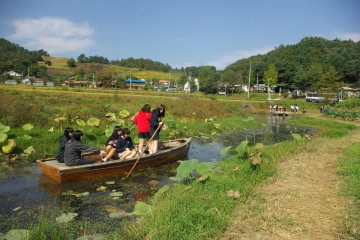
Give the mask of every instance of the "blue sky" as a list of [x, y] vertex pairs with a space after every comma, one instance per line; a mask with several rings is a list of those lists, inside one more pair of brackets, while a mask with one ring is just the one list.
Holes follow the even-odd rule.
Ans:
[[170, 0], [70, 0], [0, 0], [0, 36], [30, 50], [44, 49], [52, 56], [77, 58], [82, 52], [87, 56], [99, 55], [112, 60], [128, 58], [144, 58], [168, 64], [174, 68], [193, 66], [213, 65], [218, 69], [223, 69], [228, 65], [240, 59], [259, 54], [263, 54], [282, 44], [297, 44], [303, 37], [318, 36], [331, 40], [336, 38], [356, 41], [360, 41], [360, 0], [195, 0], [174, 1]]

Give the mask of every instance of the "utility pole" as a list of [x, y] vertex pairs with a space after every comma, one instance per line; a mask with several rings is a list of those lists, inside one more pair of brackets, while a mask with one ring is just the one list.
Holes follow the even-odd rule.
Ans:
[[131, 90], [131, 74], [130, 76], [130, 92]]
[[258, 73], [257, 76], [257, 93], [259, 90], [258, 77]]
[[251, 63], [250, 61], [250, 66], [249, 75], [249, 79], [248, 92], [248, 100], [250, 97], [250, 82], [251, 68]]

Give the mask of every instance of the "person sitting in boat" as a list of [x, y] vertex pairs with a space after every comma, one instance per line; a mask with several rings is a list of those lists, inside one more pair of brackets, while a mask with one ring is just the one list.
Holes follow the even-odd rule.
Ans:
[[102, 162], [104, 162], [108, 161], [117, 153], [116, 150], [116, 144], [118, 139], [121, 135], [121, 127], [119, 126], [115, 126], [111, 135], [107, 140], [105, 144], [105, 150], [106, 154], [102, 160]]
[[134, 157], [136, 154], [135, 148], [133, 144], [133, 142], [130, 136], [130, 131], [128, 128], [124, 128], [122, 131], [122, 135], [118, 138], [116, 146], [116, 150], [119, 155], [120, 159], [126, 159]]
[[81, 142], [83, 138], [83, 132], [80, 130], [75, 130], [70, 141], [68, 141], [65, 145], [64, 157], [64, 161], [67, 166], [73, 166], [96, 163], [95, 162], [94, 160], [86, 159], [82, 157], [82, 152], [91, 153], [91, 152], [104, 154], [104, 151], [102, 151], [98, 148], [91, 147], [86, 145], [82, 143]]
[[161, 117], [165, 117], [165, 106], [162, 104], [160, 104], [156, 109], [152, 111], [152, 116], [150, 124], [150, 135], [153, 136], [152, 143], [151, 141], [151, 145], [149, 148], [149, 153], [152, 154], [157, 152], [158, 148], [158, 144], [160, 128], [161, 128], [166, 131], [167, 127], [160, 119]]
[[143, 147], [145, 140], [145, 138], [148, 142], [151, 137], [149, 131], [150, 131], [151, 109], [150, 105], [146, 103], [136, 116], [134, 120], [134, 125], [135, 123], [138, 127], [138, 136], [139, 140], [138, 151], [140, 156], [142, 152], [143, 151]]
[[59, 144], [55, 158], [58, 162], [63, 163], [64, 163], [64, 154], [66, 141], [67, 143], [72, 137], [74, 131], [73, 128], [69, 127], [68, 127], [64, 130], [64, 134], [63, 135], [59, 137]]

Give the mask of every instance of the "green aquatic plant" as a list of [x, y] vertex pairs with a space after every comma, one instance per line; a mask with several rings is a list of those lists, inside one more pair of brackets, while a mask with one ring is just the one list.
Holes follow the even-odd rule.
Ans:
[[65, 113], [62, 117], [58, 117], [54, 119], [54, 121], [60, 124], [60, 129], [62, 133], [62, 130], [63, 132], [62, 127], [65, 122], [66, 120], [67, 122], [67, 118]]
[[12, 139], [9, 139], [5, 140], [2, 144], [2, 151], [5, 153], [10, 153], [14, 150], [16, 146], [16, 142]]
[[88, 126], [92, 127], [96, 126], [94, 127], [98, 127], [100, 124], [100, 119], [96, 118], [90, 118], [89, 120], [88, 118], [87, 124]]

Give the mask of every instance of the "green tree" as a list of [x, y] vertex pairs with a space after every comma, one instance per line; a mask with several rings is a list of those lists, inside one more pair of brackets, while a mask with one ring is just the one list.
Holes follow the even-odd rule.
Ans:
[[207, 67], [202, 67], [199, 74], [198, 80], [200, 88], [198, 89], [202, 92], [204, 92], [207, 94], [216, 92], [216, 87], [213, 83], [212, 80], [212, 76], [215, 72], [214, 68], [213, 68], [209, 66], [205, 66]]
[[70, 67], [75, 67], [75, 60], [72, 58], [71, 58], [67, 60], [67, 66]]
[[336, 71], [334, 66], [329, 66], [329, 69], [320, 77], [320, 81], [317, 82], [316, 87], [316, 88], [321, 90], [323, 92], [334, 93], [338, 93], [341, 86], [343, 86], [343, 83], [341, 82], [340, 81], [341, 78]]
[[296, 73], [294, 77], [294, 85], [290, 86], [291, 88], [295, 89], [304, 90], [309, 89], [311, 85], [308, 81], [307, 75], [305, 70], [301, 67], [300, 66]]
[[265, 85], [269, 84], [271, 86], [277, 83], [278, 79], [278, 72], [274, 64], [269, 64], [269, 65], [266, 71], [265, 69], [264, 76], [263, 80]]
[[184, 86], [187, 82], [188, 80], [188, 76], [183, 74], [184, 75], [181, 75], [178, 83], [180, 86]]
[[86, 58], [85, 54], [80, 54], [77, 59], [79, 63], [86, 63], [87, 62], [87, 58]]
[[312, 63], [309, 68], [307, 72], [307, 81], [309, 84], [308, 90], [314, 91], [318, 90], [319, 86], [318, 81], [320, 81], [322, 76], [323, 70], [322, 66], [320, 64], [316, 63]]

